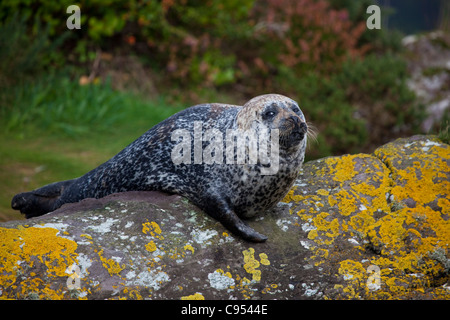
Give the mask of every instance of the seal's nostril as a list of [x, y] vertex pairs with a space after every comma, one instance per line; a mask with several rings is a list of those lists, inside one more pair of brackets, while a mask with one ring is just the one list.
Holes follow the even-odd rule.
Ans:
[[299, 117], [297, 116], [290, 116], [290, 119], [296, 124], [298, 124], [300, 121]]
[[304, 133], [308, 132], [307, 131], [307, 126], [305, 122], [304, 122], [300, 124], [300, 130]]

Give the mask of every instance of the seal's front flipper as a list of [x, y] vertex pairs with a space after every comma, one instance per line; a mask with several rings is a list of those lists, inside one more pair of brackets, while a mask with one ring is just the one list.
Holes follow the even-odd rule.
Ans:
[[226, 201], [218, 197], [212, 197], [207, 200], [203, 207], [203, 209], [206, 213], [220, 222], [225, 227], [234, 234], [248, 241], [255, 242], [265, 242], [268, 238], [264, 235], [259, 233], [250, 227], [238, 217], [234, 211], [230, 208]]
[[11, 203], [11, 207], [16, 210], [20, 210], [21, 213], [25, 214], [27, 219], [32, 217], [39, 216], [45, 214], [54, 210], [54, 205], [56, 201], [60, 196], [65, 189], [73, 183], [77, 179], [74, 179], [53, 183], [32, 191], [18, 194], [14, 196]]

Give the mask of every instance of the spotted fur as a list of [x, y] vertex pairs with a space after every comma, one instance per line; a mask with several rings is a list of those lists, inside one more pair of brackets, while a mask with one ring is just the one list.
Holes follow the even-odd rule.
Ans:
[[[26, 214], [27, 218], [44, 214], [59, 208], [62, 204], [77, 202], [85, 198], [100, 198], [113, 193], [128, 191], [150, 191], [154, 190], [178, 194], [186, 197], [234, 233], [250, 241], [266, 241], [266, 237], [247, 226], [241, 219], [254, 216], [276, 205], [290, 189], [303, 162], [306, 145], [306, 121], [296, 101], [280, 95], [270, 94], [253, 98], [242, 107], [222, 104], [204, 104], [191, 107], [172, 116], [153, 127], [111, 159], [83, 176], [76, 179], [54, 183], [33, 191], [16, 195], [12, 201], [12, 207]], [[195, 121], [203, 122], [203, 130], [214, 128], [225, 133], [226, 129], [279, 129], [280, 140], [279, 161], [279, 170], [273, 175], [261, 175], [261, 163], [251, 164], [231, 164], [227, 163], [199, 164], [174, 164], [171, 158], [171, 152], [178, 141], [172, 141], [171, 134], [175, 129], [185, 129], [192, 133]], [[202, 142], [204, 147], [208, 142]]]

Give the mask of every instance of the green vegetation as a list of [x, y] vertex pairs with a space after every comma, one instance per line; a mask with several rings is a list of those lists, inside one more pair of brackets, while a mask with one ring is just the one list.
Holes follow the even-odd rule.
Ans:
[[164, 107], [165, 103], [160, 98], [160, 102], [147, 102], [141, 97], [113, 90], [109, 82], [94, 84], [82, 85], [61, 75], [44, 75], [43, 77], [35, 80], [31, 87], [20, 86], [12, 89], [12, 94], [14, 98], [14, 108], [0, 110], [3, 124], [3, 130], [7, 132], [19, 132], [23, 134], [25, 130], [38, 129], [49, 134], [61, 134], [71, 137], [82, 135], [89, 135], [107, 132], [111, 132], [111, 128], [119, 126], [125, 127], [138, 128], [151, 126], [161, 121], [175, 112], [174, 107]]
[[23, 87], [19, 87], [11, 93], [17, 98], [13, 109], [8, 111], [3, 110], [0, 119], [0, 180], [8, 183], [0, 185], [0, 219], [5, 220], [19, 217], [9, 207], [13, 195], [18, 192], [33, 189], [52, 182], [78, 177], [107, 160], [151, 127], [181, 109], [170, 106], [162, 100], [149, 102], [140, 97], [131, 94], [114, 91], [109, 84], [93, 84], [82, 86], [61, 76], [43, 78], [27, 90]]
[[318, 142], [310, 147], [308, 159], [354, 152], [369, 152], [386, 141], [418, 132], [423, 111], [406, 85], [406, 64], [401, 55], [399, 35], [381, 30], [368, 31], [365, 27], [367, 1], [335, 0], [287, 0], [177, 1], [140, 1], [136, 0], [80, 1], [81, 15], [81, 30], [67, 30], [66, 25], [66, 8], [73, 3], [69, 1], [20, 0], [0, 2], [0, 179], [7, 182], [0, 186], [0, 221], [19, 217], [9, 207], [12, 195], [55, 181], [77, 177], [108, 159], [155, 124], [187, 106], [204, 102], [220, 102], [241, 104], [257, 94], [276, 92], [290, 96], [299, 102], [307, 118], [319, 131]]

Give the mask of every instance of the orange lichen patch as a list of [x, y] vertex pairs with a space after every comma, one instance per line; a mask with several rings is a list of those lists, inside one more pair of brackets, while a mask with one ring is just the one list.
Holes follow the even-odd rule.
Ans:
[[163, 257], [161, 254], [168, 254], [172, 258], [178, 257], [178, 248], [171, 249], [171, 252], [165, 252], [163, 247], [158, 248], [157, 240], [164, 240], [164, 236], [162, 236], [162, 231], [161, 227], [157, 223], [153, 221], [149, 222], [148, 221], [142, 224], [143, 228], [142, 227], [142, 232], [152, 237], [154, 240], [149, 241], [145, 246], [146, 250], [152, 253], [158, 251], [158, 256], [149, 260], [151, 267], [153, 267], [158, 264], [156, 262]]
[[348, 181], [352, 179], [357, 173], [355, 170], [355, 164], [353, 160], [356, 157], [367, 156], [365, 155], [360, 154], [356, 155], [345, 155], [341, 157], [336, 157], [328, 158], [327, 161], [330, 170], [329, 174], [331, 175], [334, 181], [341, 182]]
[[246, 272], [252, 275], [252, 280], [255, 281], [259, 282], [261, 279], [261, 270], [259, 270], [259, 268], [261, 264], [266, 265], [270, 265], [270, 260], [269, 262], [267, 255], [264, 253], [259, 254], [260, 260], [259, 262], [254, 256], [255, 252], [254, 248], [249, 248], [248, 250], [244, 250], [243, 252], [244, 258], [244, 268]]
[[244, 250], [243, 252], [244, 256], [244, 268], [246, 272], [252, 275], [253, 280], [258, 281], [262, 280], [261, 279], [261, 270], [258, 269], [260, 265], [260, 263], [254, 256], [254, 252], [255, 252], [253, 248], [249, 248], [248, 250]]
[[327, 196], [329, 195], [329, 191], [328, 191], [324, 189], [320, 189], [316, 191], [316, 193], [322, 196]]
[[421, 272], [436, 274], [444, 271], [444, 264], [425, 263], [436, 249], [441, 248], [448, 252], [450, 244], [450, 221], [442, 218], [439, 213], [425, 206], [419, 206], [415, 208], [404, 208], [395, 212], [395, 215], [389, 215], [384, 217], [372, 226], [373, 231], [370, 234], [370, 240], [374, 243], [380, 245], [381, 254], [388, 256], [395, 253], [396, 257], [401, 257], [401, 259], [394, 259], [392, 262], [396, 267], [409, 272], [416, 272], [419, 268]]
[[[339, 222], [337, 218], [332, 218], [327, 212], [322, 212], [312, 218], [312, 222], [316, 228], [313, 230], [309, 231], [308, 235], [308, 239], [313, 240], [318, 244], [322, 244], [331, 245], [336, 237], [339, 235]], [[318, 238], [319, 234], [322, 237]]]
[[[59, 230], [52, 228], [45, 228], [33, 227], [29, 228], [19, 227], [16, 229], [0, 228], [0, 283], [3, 294], [1, 298], [11, 298], [20, 299], [27, 298], [31, 294], [32, 298], [47, 299], [62, 299], [68, 290], [65, 286], [61, 286], [57, 289], [51, 288], [52, 281], [48, 279], [57, 279], [61, 277], [65, 279], [69, 276], [66, 272], [68, 267], [77, 262], [77, 256], [76, 252], [77, 246], [76, 242], [58, 236]], [[37, 272], [32, 272], [24, 278], [21, 276], [27, 268], [34, 268]], [[14, 289], [16, 293], [13, 297], [8, 295], [9, 289]]]
[[329, 204], [332, 206], [337, 205], [340, 213], [341, 215], [345, 215], [347, 216], [353, 213], [357, 210], [358, 210], [357, 203], [357, 197], [352, 193], [342, 189], [342, 190], [339, 191], [328, 197]]
[[[438, 198], [449, 198], [450, 188], [450, 171], [449, 167], [450, 157], [450, 145], [439, 144], [432, 140], [425, 141], [421, 140], [411, 144], [406, 148], [401, 148], [394, 144], [388, 144], [376, 150], [375, 154], [385, 162], [392, 171], [392, 177], [396, 182], [396, 186], [393, 187], [392, 193], [397, 201], [402, 201], [407, 199], [411, 199], [421, 204], [426, 204], [434, 201]], [[406, 158], [410, 165], [406, 166], [398, 161], [399, 158]]]
[[[364, 227], [360, 229], [367, 237], [369, 248], [379, 253], [370, 260], [370, 264], [380, 268], [380, 290], [369, 290], [363, 281], [355, 282], [346, 277], [348, 286], [342, 286], [343, 292], [342, 297], [359, 298], [364, 291], [366, 297], [382, 299], [416, 297], [422, 295], [428, 298], [449, 299], [450, 291], [442, 286], [449, 280], [450, 214], [449, 200], [450, 194], [450, 172], [448, 164], [450, 159], [450, 149], [448, 145], [422, 140], [403, 146], [398, 143], [389, 144], [376, 150], [375, 154], [383, 160], [390, 169], [392, 181], [388, 184], [384, 184], [392, 202], [390, 208], [380, 196], [373, 209], [368, 207], [366, 212], [373, 216], [380, 211], [383, 216], [378, 219], [374, 219]], [[364, 268], [353, 268], [354, 278], [363, 279], [367, 276]]]
[[103, 249], [97, 253], [103, 266], [108, 272], [111, 276], [115, 275], [119, 275], [120, 272], [125, 269], [126, 265], [125, 264], [121, 264], [113, 259], [109, 259], [104, 257], [103, 253]]
[[140, 290], [139, 290], [135, 288], [124, 288], [122, 292], [123, 296], [124, 295], [126, 296], [122, 299], [142, 300], [143, 298], [141, 294]]
[[156, 245], [154, 241], [151, 241], [145, 245], [146, 250], [150, 252], [153, 252], [157, 250], [157, 249]]
[[182, 248], [186, 251], [190, 250], [189, 251], [193, 254], [195, 251], [195, 250], [191, 245], [188, 244], [186, 245]]
[[297, 191], [297, 186], [293, 186], [290, 190], [286, 195], [282, 201], [282, 202], [287, 203], [299, 203], [304, 200], [306, 199], [306, 197], [298, 194], [295, 194], [296, 189]]
[[437, 195], [442, 195], [446, 190], [450, 190], [450, 181], [441, 179], [442, 177], [437, 172], [445, 166], [448, 166], [446, 162], [441, 160], [439, 161], [414, 162], [412, 167], [402, 170], [396, 170], [396, 177], [402, 185], [398, 185], [393, 188], [392, 193], [395, 197], [395, 199], [401, 200], [410, 199], [420, 199], [421, 203], [429, 203], [435, 201]]
[[196, 292], [198, 293], [192, 294], [194, 295], [183, 296], [182, 295], [181, 300], [205, 300], [204, 296], [200, 293]]
[[263, 253], [260, 253], [259, 255], [260, 259], [260, 263], [263, 265], [270, 265], [270, 260], [269, 262], [267, 254]]
[[340, 262], [339, 273], [340, 274], [344, 276], [345, 280], [353, 280], [362, 281], [363, 279], [362, 274], [366, 272], [366, 268], [364, 268], [362, 264], [359, 262], [351, 260], [345, 260]]
[[184, 259], [188, 255], [195, 254], [195, 248], [190, 244], [180, 244], [170, 243], [170, 246], [164, 241], [165, 239], [163, 235], [164, 232], [159, 225], [159, 224], [153, 221], [149, 222], [148, 221], [142, 224], [142, 232], [152, 238], [145, 246], [145, 249], [149, 252], [153, 254], [148, 257], [148, 266], [152, 269], [162, 269], [167, 266], [163, 261], [163, 259], [180, 260]]
[[[376, 150], [374, 156], [361, 154], [327, 158], [316, 162], [308, 169], [315, 173], [304, 175], [283, 200], [290, 204], [291, 214], [296, 213], [301, 219], [298, 224], [307, 233], [308, 245], [311, 254], [307, 259], [314, 265], [320, 265], [332, 259], [338, 264], [337, 274], [344, 282], [335, 286], [339, 294], [333, 297], [392, 299], [422, 296], [428, 298], [450, 299], [450, 291], [443, 285], [449, 281], [450, 263], [449, 249], [450, 239], [450, 147], [436, 140], [420, 137], [415, 140], [397, 140]], [[374, 289], [367, 285], [371, 268], [379, 269], [380, 285]], [[304, 190], [316, 190], [307, 194]], [[344, 249], [335, 249], [344, 244]]]
[[152, 221], [150, 222], [146, 222], [142, 224], [143, 226], [142, 231], [144, 234], [148, 234], [151, 236], [161, 240], [165, 238], [161, 235], [162, 231], [160, 227], [156, 222]]

